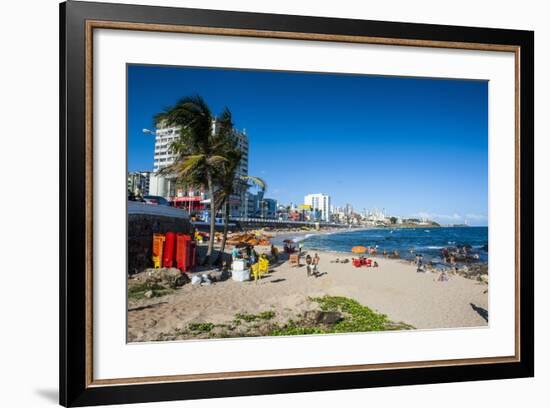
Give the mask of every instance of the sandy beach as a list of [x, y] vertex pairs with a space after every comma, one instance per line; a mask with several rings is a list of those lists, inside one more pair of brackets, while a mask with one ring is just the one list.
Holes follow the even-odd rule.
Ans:
[[487, 325], [488, 297], [488, 284], [451, 274], [448, 282], [437, 282], [438, 273], [417, 273], [415, 266], [405, 261], [377, 257], [378, 268], [354, 268], [351, 263], [334, 263], [336, 259], [351, 259], [351, 255], [326, 252], [310, 251], [311, 255], [318, 253], [321, 258], [318, 277], [307, 277], [303, 259], [301, 267], [291, 266], [284, 254], [278, 264], [270, 268], [270, 272], [259, 281], [237, 282], [229, 279], [204, 286], [187, 284], [167, 295], [148, 299], [128, 299], [128, 338], [129, 342], [150, 341], [181, 338], [173, 335], [185, 330], [191, 324], [209, 323], [215, 325], [223, 325], [234, 320], [236, 315], [274, 312], [273, 322], [281, 325], [319, 307], [308, 297], [341, 296], [353, 299], [375, 311], [386, 315], [394, 322], [402, 322], [420, 329], [475, 327]]

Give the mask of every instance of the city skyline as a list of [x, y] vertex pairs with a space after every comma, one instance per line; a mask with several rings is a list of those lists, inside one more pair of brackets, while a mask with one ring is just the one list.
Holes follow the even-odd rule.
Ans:
[[488, 152], [487, 117], [487, 83], [483, 81], [448, 80], [339, 74], [303, 73], [130, 65], [128, 69], [128, 171], [152, 170], [153, 166], [154, 137], [142, 133], [142, 128], [153, 128], [152, 116], [186, 95], [200, 94], [217, 114], [226, 106], [232, 111], [236, 128], [246, 131], [250, 142], [249, 173], [266, 179], [269, 187], [266, 196], [285, 204], [302, 203], [305, 194], [322, 193], [331, 195], [334, 207], [351, 203], [359, 213], [365, 208], [385, 208], [388, 214], [429, 218], [445, 224], [468, 222], [472, 225], [487, 225], [487, 156]]

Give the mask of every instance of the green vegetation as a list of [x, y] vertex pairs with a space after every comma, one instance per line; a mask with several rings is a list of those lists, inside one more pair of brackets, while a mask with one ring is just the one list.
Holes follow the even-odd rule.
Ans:
[[256, 315], [252, 314], [244, 314], [240, 313], [235, 316], [234, 324], [240, 324], [242, 320], [243, 321], [248, 322], [252, 322], [258, 320], [269, 320], [275, 317], [275, 312], [273, 311], [263, 311]]
[[188, 329], [192, 331], [197, 332], [204, 333], [209, 332], [216, 326], [212, 323], [206, 322], [202, 323], [191, 323], [188, 325]]
[[282, 335], [313, 334], [341, 333], [395, 330], [412, 329], [413, 327], [404, 323], [395, 323], [389, 320], [386, 315], [374, 312], [369, 308], [352, 299], [344, 297], [332, 296], [325, 296], [318, 298], [310, 298], [309, 300], [314, 301], [318, 303], [322, 311], [338, 312], [342, 313], [342, 319], [332, 325], [316, 326], [306, 321], [298, 322], [290, 321], [282, 327], [275, 328], [270, 334], [275, 336]]
[[137, 300], [146, 298], [145, 294], [150, 291], [152, 292], [152, 297], [160, 297], [169, 294], [173, 292], [173, 290], [164, 287], [156, 283], [152, 284], [148, 283], [142, 283], [140, 284], [130, 285], [128, 288], [128, 298], [130, 299]]
[[[319, 309], [310, 311], [294, 320], [290, 320], [283, 325], [273, 320], [276, 314], [273, 310], [263, 311], [257, 314], [240, 313], [230, 322], [226, 324], [216, 324], [208, 322], [192, 323], [187, 326], [187, 330], [179, 330], [171, 334], [165, 334], [158, 340], [185, 338], [216, 338], [301, 335], [362, 332], [414, 329], [411, 325], [403, 323], [396, 323], [389, 320], [386, 315], [378, 313], [352, 299], [338, 296], [325, 296], [308, 299], [318, 304]], [[336, 313], [336, 319], [330, 320], [317, 319], [310, 316], [324, 313], [324, 318], [328, 314]]]

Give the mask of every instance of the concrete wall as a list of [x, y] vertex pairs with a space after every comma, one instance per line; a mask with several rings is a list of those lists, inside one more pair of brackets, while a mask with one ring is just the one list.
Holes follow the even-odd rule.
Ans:
[[188, 218], [149, 214], [128, 213], [128, 244], [127, 248], [128, 254], [128, 273], [133, 274], [153, 266], [152, 261], [152, 237], [154, 233], [164, 233], [168, 232], [183, 233], [191, 233], [191, 226]]

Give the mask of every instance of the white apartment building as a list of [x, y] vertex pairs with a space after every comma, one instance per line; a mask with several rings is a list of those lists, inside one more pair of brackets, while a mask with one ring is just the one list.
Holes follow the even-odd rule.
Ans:
[[165, 127], [156, 129], [155, 136], [154, 163], [154, 173], [158, 172], [162, 168], [174, 163], [176, 156], [170, 149], [171, 144], [178, 138], [177, 127]]
[[367, 221], [376, 222], [385, 222], [387, 217], [384, 209], [380, 210], [376, 208], [375, 208], [371, 210], [365, 210], [365, 217]]
[[[174, 163], [177, 157], [175, 153], [171, 151], [171, 145], [178, 137], [178, 127], [159, 127], [155, 133], [154, 166], [154, 173], [151, 177], [151, 194], [167, 197], [178, 195], [180, 201], [184, 201], [188, 195], [189, 200], [196, 201], [198, 191], [190, 192], [177, 192], [175, 183], [168, 177], [156, 175], [159, 170]], [[237, 148], [241, 151], [242, 155], [240, 165], [237, 171], [236, 178], [238, 180], [243, 176], [248, 175], [248, 164], [249, 142], [245, 131], [239, 131], [235, 130], [233, 134], [235, 139]], [[231, 201], [231, 216], [246, 216], [246, 191], [243, 191], [238, 195], [232, 196]], [[205, 197], [203, 192], [200, 192], [202, 203], [208, 203], [208, 197]], [[215, 133], [219, 130], [215, 121], [213, 124], [213, 132]]]
[[[178, 127], [162, 127], [155, 130], [155, 138], [154, 163], [154, 173], [158, 172], [160, 169], [169, 165], [173, 164], [177, 156], [170, 149], [171, 145], [178, 137]], [[242, 153], [241, 164], [238, 170], [237, 176], [248, 175], [248, 155], [249, 145], [248, 138], [245, 131], [242, 132], [235, 130], [234, 135], [237, 147]], [[214, 121], [213, 128], [213, 132], [216, 133], [219, 129]]]
[[304, 197], [304, 204], [311, 206], [313, 210], [317, 210], [321, 211], [321, 217], [323, 221], [327, 222], [331, 222], [331, 199], [329, 195], [324, 194], [320, 193], [314, 194], [309, 194]]

